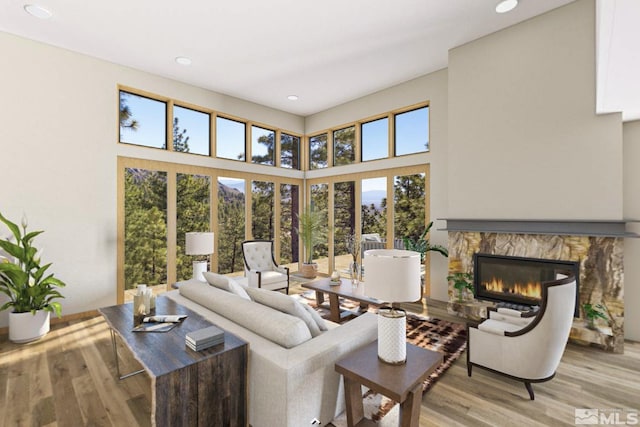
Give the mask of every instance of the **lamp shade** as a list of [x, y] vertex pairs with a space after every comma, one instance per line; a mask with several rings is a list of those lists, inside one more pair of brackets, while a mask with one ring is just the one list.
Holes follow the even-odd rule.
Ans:
[[365, 288], [364, 293], [368, 296], [390, 303], [399, 302], [409, 302], [419, 300], [421, 296], [420, 275], [420, 253], [412, 251], [393, 249], [373, 249], [364, 252], [363, 264], [365, 276]]
[[185, 253], [188, 255], [208, 255], [214, 253], [214, 232], [190, 232], [186, 234], [186, 248]]

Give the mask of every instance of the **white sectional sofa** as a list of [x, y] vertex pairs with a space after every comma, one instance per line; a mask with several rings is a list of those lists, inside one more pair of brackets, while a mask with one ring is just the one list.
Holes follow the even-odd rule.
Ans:
[[[326, 322], [326, 331], [312, 333], [306, 323], [300, 318], [248, 299], [199, 281], [192, 280], [181, 283], [178, 290], [167, 292], [166, 296], [202, 315], [216, 325], [249, 342], [249, 422], [254, 427], [294, 427], [309, 426], [315, 418], [325, 425], [343, 411], [345, 405], [343, 385], [340, 375], [335, 372], [333, 363], [350, 352], [375, 340], [377, 335], [377, 322], [375, 314], [367, 313], [342, 325]], [[269, 292], [277, 298], [289, 296], [271, 291], [253, 289], [248, 291]], [[269, 295], [257, 295], [256, 300], [271, 299]]]

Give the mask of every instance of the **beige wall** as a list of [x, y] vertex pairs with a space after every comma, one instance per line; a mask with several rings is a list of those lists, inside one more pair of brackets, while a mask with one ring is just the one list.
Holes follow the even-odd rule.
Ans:
[[[359, 120], [378, 114], [426, 101], [430, 101], [430, 149], [429, 153], [376, 162], [376, 168], [399, 167], [426, 163], [430, 164], [430, 216], [432, 220], [446, 216], [447, 194], [446, 190], [447, 168], [447, 70], [442, 70], [358, 99], [306, 118], [305, 125], [307, 134]], [[447, 285], [446, 281], [447, 265], [446, 259], [435, 252], [431, 257], [431, 296], [439, 300], [447, 300]], [[430, 233], [430, 242], [447, 246], [447, 232], [435, 230], [440, 222], [435, 221], [436, 225]], [[340, 168], [343, 173], [361, 172], [371, 168], [370, 164], [363, 163]], [[307, 176], [314, 177], [324, 172], [311, 171]]]
[[[640, 220], [640, 168], [638, 164], [640, 160], [640, 121], [626, 122], [623, 127], [624, 145], [624, 217], [630, 219]], [[640, 262], [640, 239], [625, 239], [625, 277], [625, 338], [640, 341]], [[640, 234], [640, 223], [635, 223], [627, 226], [628, 230]]]
[[[131, 69], [0, 32], [0, 51], [3, 57], [0, 72], [0, 121], [2, 132], [0, 143], [0, 212], [19, 223], [24, 211], [28, 216], [31, 230], [46, 230], [35, 242], [44, 249], [43, 260], [53, 263], [52, 271], [69, 285], [62, 291], [66, 298], [62, 301], [64, 314], [70, 314], [116, 303], [116, 155], [137, 155], [152, 152], [154, 157], [187, 163], [214, 165], [213, 160], [176, 153], [171, 153], [118, 145], [117, 111], [118, 99], [117, 84], [121, 84], [279, 127], [298, 133], [304, 133], [303, 118]], [[8, 314], [0, 311], [0, 327], [6, 326]], [[8, 231], [0, 227], [3, 238]]]
[[448, 216], [454, 218], [588, 219], [622, 219], [622, 132], [619, 114], [595, 116], [595, 6], [593, 0], [582, 0], [451, 50], [449, 56], [449, 135]]

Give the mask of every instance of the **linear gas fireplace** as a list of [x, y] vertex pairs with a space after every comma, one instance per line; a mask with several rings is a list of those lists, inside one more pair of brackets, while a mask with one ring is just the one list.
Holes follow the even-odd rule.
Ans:
[[[538, 306], [541, 300], [542, 289], [541, 284], [546, 281], [554, 280], [559, 272], [572, 272], [579, 283], [579, 262], [505, 256], [476, 253], [474, 257], [474, 291], [476, 298], [498, 302], [506, 306], [516, 308]], [[578, 291], [576, 294], [576, 307], [574, 316], [579, 317]]]

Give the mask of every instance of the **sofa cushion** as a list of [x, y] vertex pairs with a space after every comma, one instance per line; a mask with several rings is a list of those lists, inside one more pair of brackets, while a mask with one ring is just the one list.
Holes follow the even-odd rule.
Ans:
[[310, 314], [312, 318], [318, 326], [321, 332], [322, 331], [327, 331], [328, 329], [327, 325], [325, 321], [313, 308], [306, 304], [301, 303], [301, 304], [306, 311]]
[[244, 289], [245, 288], [233, 279], [233, 278], [219, 274], [211, 272], [204, 272], [203, 275], [208, 283], [212, 286], [230, 292], [239, 296], [245, 299], [249, 300], [251, 299]]
[[248, 287], [247, 292], [252, 300], [256, 302], [296, 317], [301, 319], [307, 326], [313, 338], [321, 334], [321, 331], [317, 323], [305, 309], [303, 304], [289, 296], [278, 292], [256, 288], [252, 288]]
[[180, 286], [179, 293], [186, 298], [279, 345], [286, 348], [292, 348], [312, 338], [308, 327], [301, 319], [252, 301], [241, 298], [233, 294], [209, 285], [206, 282], [187, 282]]

